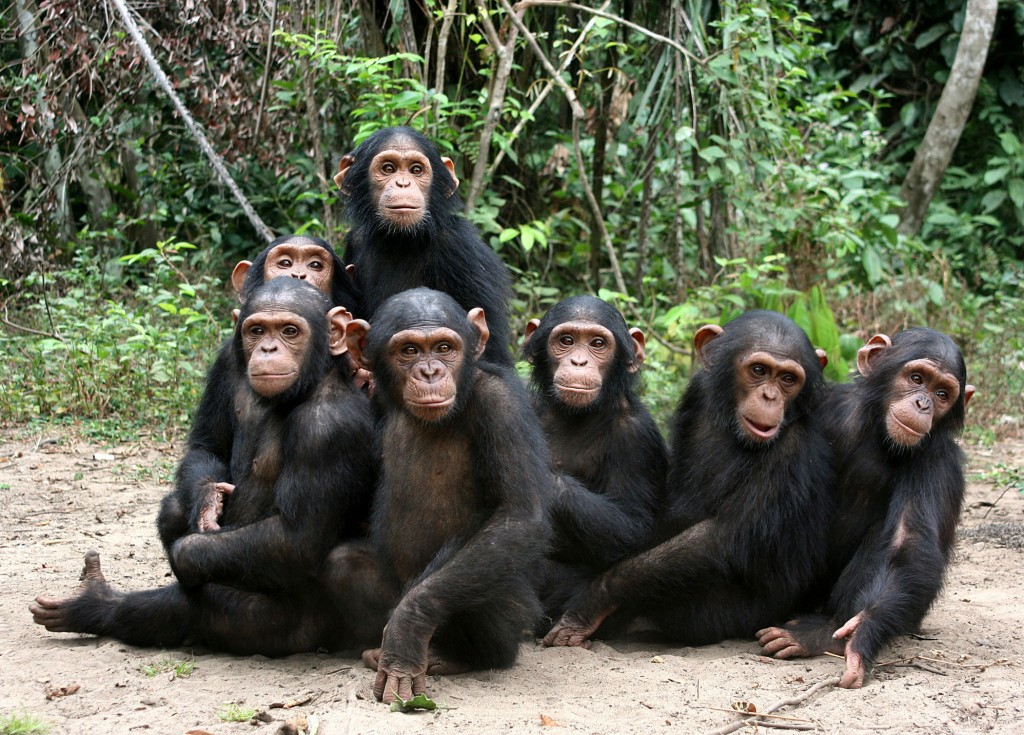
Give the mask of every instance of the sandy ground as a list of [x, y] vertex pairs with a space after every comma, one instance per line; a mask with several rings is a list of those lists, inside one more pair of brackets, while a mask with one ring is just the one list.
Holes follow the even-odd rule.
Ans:
[[[632, 642], [595, 643], [592, 650], [550, 649], [524, 642], [518, 664], [510, 669], [428, 679], [429, 692], [444, 709], [436, 713], [394, 714], [371, 698], [372, 673], [356, 659], [316, 653], [279, 659], [240, 657], [189, 649], [163, 651], [130, 647], [111, 640], [48, 632], [33, 624], [27, 606], [36, 593], [67, 593], [77, 582], [85, 550], [100, 550], [108, 580], [121, 589], [140, 589], [168, 583], [170, 574], [154, 529], [158, 501], [167, 490], [180, 447], [142, 443], [109, 447], [89, 445], [55, 429], [41, 436], [15, 430], [0, 433], [0, 715], [27, 712], [50, 722], [52, 733], [276, 733], [290, 717], [316, 715], [321, 735], [348, 733], [594, 733], [711, 732], [739, 718], [725, 709], [742, 700], [763, 711], [841, 673], [841, 660], [825, 657], [806, 661], [778, 662], [760, 657], [752, 639], [698, 648], [675, 648]], [[879, 667], [866, 689], [849, 691], [827, 686], [780, 713], [792, 718], [773, 721], [788, 728], [831, 733], [1024, 733], [1024, 584], [1021, 580], [1024, 540], [1024, 498], [979, 479], [998, 463], [1024, 467], [1024, 443], [1017, 441], [991, 449], [969, 448], [971, 481], [955, 563], [944, 594], [926, 620], [921, 636], [902, 638], [883, 659], [900, 663]], [[165, 672], [148, 677], [142, 668], [168, 658], [194, 661], [194, 671], [185, 678]], [[253, 724], [221, 720], [226, 702], [263, 714]]]

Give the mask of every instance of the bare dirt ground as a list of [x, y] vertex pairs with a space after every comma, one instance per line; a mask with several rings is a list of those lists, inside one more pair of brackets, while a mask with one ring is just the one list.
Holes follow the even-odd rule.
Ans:
[[[18, 430], [0, 432], [0, 715], [28, 712], [49, 721], [52, 733], [276, 733], [291, 717], [316, 715], [321, 735], [348, 733], [596, 733], [710, 732], [739, 719], [726, 710], [736, 702], [750, 702], [761, 712], [841, 673], [843, 663], [834, 657], [782, 663], [760, 657], [752, 639], [698, 648], [671, 648], [649, 643], [597, 642], [592, 650], [550, 649], [524, 642], [520, 661], [511, 669], [428, 679], [430, 694], [444, 709], [436, 713], [394, 714], [371, 698], [372, 673], [357, 660], [330, 654], [295, 655], [284, 659], [237, 657], [207, 651], [141, 649], [94, 637], [49, 633], [32, 623], [27, 604], [39, 593], [65, 593], [75, 587], [86, 550], [99, 550], [109, 582], [122, 589], [141, 589], [169, 583], [169, 574], [155, 530], [155, 515], [181, 448], [164, 444], [90, 445], [55, 429], [41, 436]], [[1021, 733], [1024, 729], [1024, 585], [1021, 580], [1024, 540], [1024, 498], [1014, 491], [1004, 493], [978, 478], [997, 464], [1024, 467], [1024, 443], [1016, 440], [991, 449], [968, 448], [971, 479], [956, 560], [943, 596], [927, 618], [921, 636], [903, 638], [883, 659], [899, 663], [879, 667], [866, 689], [851, 692], [828, 686], [779, 713], [789, 718], [773, 720], [784, 728], [832, 733]], [[166, 672], [149, 677], [142, 669], [167, 657], [194, 661], [194, 671], [185, 678]], [[264, 714], [251, 724], [221, 720], [227, 702]]]

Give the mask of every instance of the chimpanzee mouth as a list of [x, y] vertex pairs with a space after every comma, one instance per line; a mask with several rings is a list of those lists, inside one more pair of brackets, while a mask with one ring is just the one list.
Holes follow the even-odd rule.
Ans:
[[925, 433], [912, 428], [902, 421], [892, 412], [890, 412], [890, 416], [900, 429], [915, 437], [919, 438], [923, 437]]
[[741, 419], [745, 428], [752, 438], [763, 441], [772, 438], [779, 432], [780, 424], [772, 425], [764, 424], [756, 422], [744, 416]]

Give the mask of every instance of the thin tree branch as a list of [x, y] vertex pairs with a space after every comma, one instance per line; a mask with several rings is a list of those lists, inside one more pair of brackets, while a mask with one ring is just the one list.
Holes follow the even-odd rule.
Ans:
[[668, 45], [675, 49], [681, 54], [699, 64], [704, 65], [707, 60], [695, 55], [679, 43], [671, 39], [621, 17], [601, 10], [576, 3], [563, 0], [522, 0], [516, 4], [516, 8], [525, 8], [535, 6], [551, 6], [577, 10], [610, 20], [629, 28], [641, 34]]
[[271, 0], [271, 14], [268, 29], [267, 52], [266, 52], [260, 96], [257, 111], [257, 116], [254, 130], [255, 134], [254, 147], [257, 147], [261, 131], [262, 120], [265, 108], [270, 76], [270, 69], [274, 44], [274, 35], [278, 5], [277, 0]]
[[[779, 701], [767, 708], [763, 714], [771, 714], [784, 707], [798, 704], [808, 699], [822, 689], [839, 685], [840, 677], [832, 677], [816, 684], [803, 692], [790, 698]], [[739, 720], [707, 733], [706, 735], [725, 735], [751, 725], [760, 726], [767, 724], [757, 713], [749, 717], [744, 717]]]
[[125, 4], [124, 0], [111, 0], [118, 11], [126, 28], [146, 61], [155, 80], [171, 100], [176, 110], [199, 145], [222, 182], [233, 194], [255, 230], [268, 242], [273, 241], [273, 235], [232, 178], [219, 155], [215, 152], [199, 125], [193, 118], [173, 89], [168, 78], [160, 66]]

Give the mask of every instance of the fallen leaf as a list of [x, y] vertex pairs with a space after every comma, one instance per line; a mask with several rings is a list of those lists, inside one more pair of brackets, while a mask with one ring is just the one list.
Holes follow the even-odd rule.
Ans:
[[73, 684], [62, 687], [54, 687], [48, 683], [44, 689], [44, 695], [47, 700], [52, 700], [74, 694], [80, 690], [80, 684]]
[[541, 725], [547, 727], [561, 727], [561, 724], [555, 720], [541, 713], [540, 717]]

